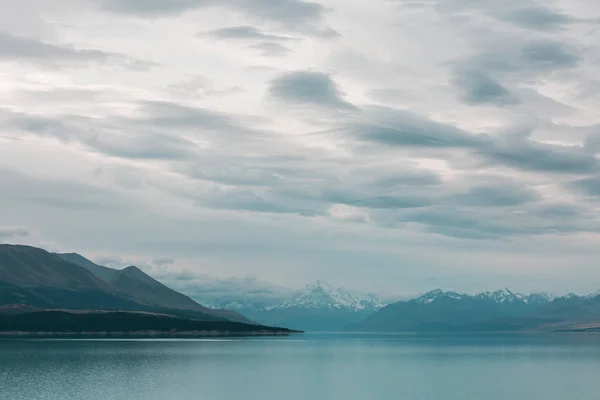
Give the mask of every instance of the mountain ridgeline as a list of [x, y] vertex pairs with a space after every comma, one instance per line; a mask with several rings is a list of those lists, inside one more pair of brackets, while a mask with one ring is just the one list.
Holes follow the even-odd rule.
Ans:
[[388, 305], [364, 320], [349, 327], [351, 330], [362, 331], [413, 332], [496, 332], [519, 331], [591, 331], [600, 330], [600, 296], [596, 294], [585, 296], [569, 295], [561, 297], [554, 297], [545, 293], [524, 295], [505, 290], [471, 295], [435, 290], [413, 300], [403, 301]]
[[[67, 327], [74, 321], [86, 321], [87, 325], [100, 327], [103, 323], [117, 320], [105, 313], [110, 311], [127, 313], [127, 318], [120, 316], [123, 322], [128, 318], [144, 326], [194, 328], [198, 330], [211, 330], [214, 326], [225, 327], [236, 332], [256, 331], [258, 325], [250, 325], [251, 321], [234, 311], [206, 308], [188, 297], [167, 287], [133, 266], [120, 270], [99, 266], [77, 254], [53, 254], [41, 249], [27, 246], [0, 244], [0, 310], [5, 326], [19, 326], [19, 320], [27, 326], [33, 326], [31, 314], [36, 312], [40, 320], [50, 321], [47, 312], [68, 312], [67, 316], [59, 314]], [[273, 328], [261, 326], [260, 330], [273, 332]], [[133, 326], [125, 324], [123, 328]], [[90, 316], [81, 317], [82, 313]]]
[[[249, 320], [237, 313], [228, 310], [220, 309], [215, 310], [201, 305], [187, 296], [173, 290], [154, 279], [136, 267], [132, 266], [119, 270], [97, 265], [77, 253], [58, 254], [62, 259], [80, 266], [90, 272], [95, 276], [115, 289], [132, 297], [137, 301], [150, 306], [181, 310], [186, 310], [214, 316], [219, 319], [223, 319], [241, 322], [250, 322]], [[194, 316], [191, 312], [185, 316]]]
[[412, 300], [396, 302], [387, 305], [373, 295], [356, 295], [342, 289], [334, 289], [324, 282], [317, 282], [308, 286], [290, 300], [282, 303], [266, 306], [251, 302], [232, 302], [206, 303], [212, 306], [234, 309], [250, 319], [267, 325], [284, 326], [309, 331], [359, 331], [382, 332], [461, 332], [554, 331], [563, 330], [568, 331], [600, 329], [600, 297], [596, 294], [585, 296], [570, 295], [558, 297], [545, 293], [525, 295], [513, 292], [507, 289], [470, 295], [436, 289]]

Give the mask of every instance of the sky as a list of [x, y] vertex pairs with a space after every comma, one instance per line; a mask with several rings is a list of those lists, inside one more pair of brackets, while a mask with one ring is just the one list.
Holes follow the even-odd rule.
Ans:
[[0, 241], [36, 245], [52, 251], [77, 252], [108, 266], [136, 264], [173, 286], [199, 296], [202, 292], [272, 294], [322, 279], [335, 285], [402, 298], [436, 288], [470, 293], [507, 287], [517, 291], [590, 292], [600, 289], [600, 3], [588, 0], [320, 0], [0, 0]]

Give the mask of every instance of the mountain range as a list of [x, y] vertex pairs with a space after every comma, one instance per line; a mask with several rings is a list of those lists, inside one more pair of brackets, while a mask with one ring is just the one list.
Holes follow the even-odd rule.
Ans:
[[[209, 302], [195, 300], [164, 285], [134, 266], [118, 270], [95, 264], [77, 253], [57, 254], [29, 246], [0, 244], [0, 311], [7, 326], [36, 326], [34, 314], [49, 321], [47, 312], [89, 313], [94, 315], [85, 318], [60, 315], [66, 326], [72, 326], [73, 321], [85, 321], [92, 326], [128, 319], [121, 316], [107, 316], [105, 312], [125, 312], [141, 326], [155, 326], [204, 327], [209, 330], [209, 325], [185, 322], [228, 322], [233, 331], [244, 332], [259, 325], [250, 326], [254, 321], [262, 327], [271, 326], [313, 331], [337, 331], [341, 330], [393, 332], [558, 331], [600, 331], [600, 291], [586, 296], [574, 295], [556, 296], [546, 293], [523, 295], [507, 289], [471, 295], [437, 289], [413, 299], [385, 304], [372, 294], [366, 295], [334, 287], [320, 280], [296, 292], [291, 292], [286, 299], [271, 305], [264, 298], [253, 301], [231, 301], [227, 299], [213, 299]], [[155, 315], [150, 320], [142, 315]], [[30, 317], [11, 318], [26, 314]]]
[[217, 308], [226, 308], [234, 310], [252, 320], [266, 325], [281, 326], [310, 331], [335, 331], [344, 330], [349, 326], [363, 320], [386, 305], [373, 294], [364, 295], [339, 288], [334, 288], [330, 285], [322, 281], [316, 281], [293, 295], [290, 300], [265, 306], [262, 302], [213, 302], [208, 305]]
[[547, 293], [539, 293], [528, 295], [518, 294], [507, 289], [473, 295], [446, 292], [438, 289], [429, 292], [415, 299], [393, 303], [379, 310], [365, 319], [349, 327], [351, 330], [366, 331], [423, 332], [463, 332], [486, 331], [553, 331], [560, 330], [573, 331], [585, 326], [588, 331], [600, 326], [600, 295], [596, 293], [586, 296], [569, 295], [557, 297]]

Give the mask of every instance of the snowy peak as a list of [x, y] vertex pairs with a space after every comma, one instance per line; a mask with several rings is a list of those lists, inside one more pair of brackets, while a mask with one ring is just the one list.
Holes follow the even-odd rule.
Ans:
[[501, 290], [497, 290], [492, 292], [485, 292], [473, 297], [480, 299], [487, 299], [493, 301], [497, 303], [511, 302], [522, 301], [526, 301], [526, 296], [521, 294], [515, 293], [508, 289]]
[[440, 289], [435, 289], [415, 299], [414, 301], [420, 304], [428, 304], [441, 299], [461, 300], [472, 299], [470, 300], [491, 301], [498, 304], [503, 303], [513, 303], [517, 302], [537, 304], [544, 304], [554, 300], [556, 296], [546, 293], [538, 293], [527, 295], [516, 293], [508, 289], [484, 292], [474, 295], [461, 294], [451, 291], [445, 292]]
[[310, 293], [318, 296], [321, 295], [328, 295], [334, 292], [334, 288], [330, 285], [322, 281], [319, 280], [315, 282], [306, 286], [304, 292]]
[[374, 294], [362, 295], [350, 292], [340, 288], [336, 289], [321, 280], [308, 285], [291, 300], [273, 308], [280, 309], [298, 308], [309, 309], [335, 309], [355, 312], [366, 311], [375, 311], [385, 306]]
[[538, 293], [534, 293], [529, 295], [525, 295], [520, 293], [516, 293], [508, 289], [491, 292], [486, 292], [478, 295], [474, 297], [476, 297], [489, 299], [497, 303], [502, 303], [506, 302], [510, 303], [519, 302], [535, 304], [543, 304], [548, 303], [552, 301], [556, 298], [554, 295], [544, 292]]
[[544, 292], [540, 292], [542, 293], [536, 293], [529, 295], [526, 299], [528, 303], [532, 303], [543, 304], [551, 302], [557, 298], [558, 297], [550, 293]]
[[436, 289], [429, 292], [415, 299], [416, 302], [420, 304], [428, 304], [434, 301], [439, 300], [445, 298], [456, 300], [460, 300], [464, 297], [468, 297], [467, 295], [457, 294], [459, 293], [448, 291], [450, 292], [445, 292], [440, 289]]

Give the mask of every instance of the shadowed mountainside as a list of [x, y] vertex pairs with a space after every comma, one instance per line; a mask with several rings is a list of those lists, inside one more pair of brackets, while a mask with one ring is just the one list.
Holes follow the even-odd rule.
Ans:
[[134, 266], [121, 270], [115, 270], [97, 265], [81, 256], [72, 254], [65, 256], [50, 253], [44, 250], [28, 246], [0, 244], [0, 305], [19, 304], [42, 309], [89, 309], [112, 310], [134, 310], [155, 312], [202, 320], [230, 320], [240, 322], [250, 322], [247, 318], [228, 310], [212, 310], [197, 303], [188, 297], [169, 288], [150, 277]]

